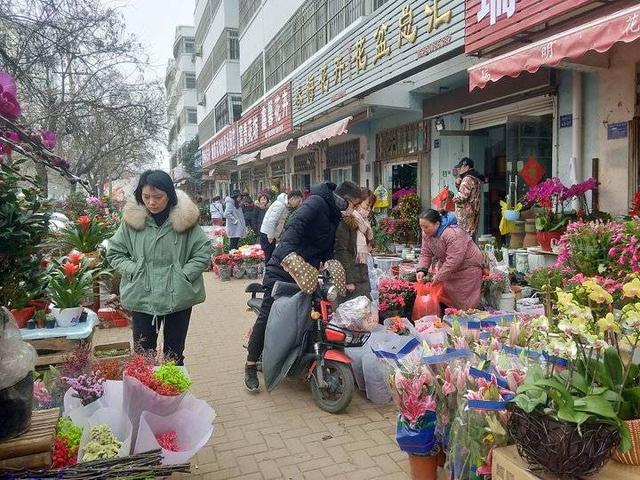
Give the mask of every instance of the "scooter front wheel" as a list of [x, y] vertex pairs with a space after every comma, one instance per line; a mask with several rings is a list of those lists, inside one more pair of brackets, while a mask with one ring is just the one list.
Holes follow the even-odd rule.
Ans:
[[354, 390], [354, 381], [352, 371], [348, 365], [338, 362], [329, 360], [324, 362], [324, 367], [317, 366], [316, 368], [323, 368], [323, 378], [327, 385], [324, 389], [318, 385], [317, 373], [314, 371], [310, 379], [310, 386], [313, 399], [317, 406], [324, 411], [331, 413], [339, 413], [346, 409], [351, 402]]

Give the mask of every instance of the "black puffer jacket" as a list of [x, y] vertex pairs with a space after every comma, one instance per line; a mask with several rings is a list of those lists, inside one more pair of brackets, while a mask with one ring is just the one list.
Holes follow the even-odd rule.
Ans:
[[277, 280], [289, 282], [294, 281], [280, 266], [281, 260], [294, 251], [308, 263], [317, 268], [320, 263], [333, 258], [336, 229], [341, 220], [342, 216], [335, 203], [333, 192], [337, 186], [329, 181], [311, 186], [311, 195], [301, 204], [287, 224], [276, 248], [266, 268], [264, 285], [272, 284]]

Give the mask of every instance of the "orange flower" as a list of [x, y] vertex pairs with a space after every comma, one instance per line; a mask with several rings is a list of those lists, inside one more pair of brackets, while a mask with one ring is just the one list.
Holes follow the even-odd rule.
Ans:
[[79, 265], [70, 262], [66, 262], [61, 267], [64, 273], [64, 274], [67, 278], [71, 278], [79, 271], [80, 267]]
[[84, 257], [84, 254], [76, 250], [74, 250], [69, 253], [68, 258], [71, 263], [75, 265], [79, 265]]
[[86, 215], [83, 215], [78, 217], [77, 222], [80, 227], [80, 229], [82, 233], [86, 233], [88, 230], [90, 226], [92, 221], [90, 217]]

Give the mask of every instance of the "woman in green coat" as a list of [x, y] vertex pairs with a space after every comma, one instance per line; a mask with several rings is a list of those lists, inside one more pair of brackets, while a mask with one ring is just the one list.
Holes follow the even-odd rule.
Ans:
[[120, 289], [122, 305], [133, 312], [133, 344], [147, 350], [155, 350], [159, 328], [163, 324], [165, 356], [182, 366], [184, 359], [183, 354], [192, 306], [201, 303], [206, 299], [202, 273], [210, 267], [210, 241], [198, 224], [200, 214], [198, 208], [185, 192], [175, 190], [171, 177], [161, 170], [150, 170], [142, 173], [133, 198], [129, 199], [123, 210], [123, 221], [114, 236], [108, 241], [107, 260], [122, 276]]

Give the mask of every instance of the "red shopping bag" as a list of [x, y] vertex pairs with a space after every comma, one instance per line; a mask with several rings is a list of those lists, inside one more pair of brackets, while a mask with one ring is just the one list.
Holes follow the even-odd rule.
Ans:
[[443, 288], [441, 284], [434, 285], [430, 283], [416, 283], [416, 297], [412, 313], [412, 321], [416, 321], [426, 316], [433, 315], [440, 316], [440, 303], [443, 293]]
[[455, 209], [455, 205], [449, 193], [449, 189], [446, 185], [432, 200], [432, 204], [435, 205], [437, 209], [441, 210], [443, 209], [452, 213]]

